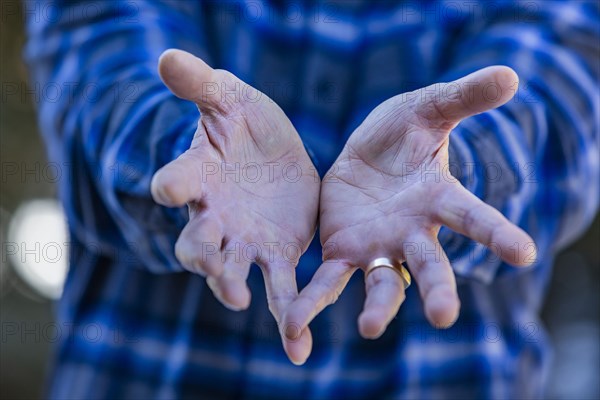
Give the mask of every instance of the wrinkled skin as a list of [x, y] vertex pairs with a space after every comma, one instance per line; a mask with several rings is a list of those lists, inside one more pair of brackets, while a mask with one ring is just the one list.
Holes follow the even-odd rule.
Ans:
[[[227, 71], [212, 69], [199, 59], [183, 51], [169, 50], [160, 58], [159, 69], [162, 79], [175, 95], [196, 103], [201, 113], [193, 143], [187, 152], [158, 171], [153, 178], [152, 195], [158, 203], [172, 207], [188, 205], [190, 218], [176, 245], [176, 256], [188, 270], [205, 276], [216, 297], [227, 307], [236, 310], [247, 308], [251, 297], [246, 281], [251, 263], [256, 262], [262, 269], [270, 308], [282, 332], [284, 348], [293, 363], [302, 364], [310, 354], [313, 339], [307, 324], [326, 306], [335, 302], [353, 273], [381, 256], [406, 263], [423, 299], [426, 316], [435, 327], [451, 326], [458, 316], [460, 305], [453, 271], [437, 239], [440, 226], [444, 225], [488, 246], [505, 261], [516, 266], [527, 266], [535, 260], [535, 248], [529, 236], [461, 186], [448, 170], [448, 146], [450, 132], [462, 119], [502, 105], [515, 94], [518, 77], [507, 67], [492, 67], [481, 70], [450, 84], [442, 84], [391, 98], [377, 107], [356, 130], [321, 184], [297, 133], [281, 109], [265, 95], [246, 85]], [[388, 268], [377, 268], [366, 277], [367, 298], [358, 322], [360, 333], [367, 338], [378, 338], [396, 314], [405, 296], [403, 283], [398, 273]], [[319, 208], [324, 261], [307, 287], [298, 296], [294, 268], [313, 237]], [[495, 85], [501, 94], [492, 99], [486, 97], [490, 85]]]
[[[286, 333], [290, 341], [297, 340], [299, 331], [303, 335], [309, 323], [322, 309], [336, 301], [352, 274], [358, 269], [364, 269], [374, 258], [385, 257], [407, 263], [409, 270], [419, 289], [429, 321], [436, 327], [449, 327], [457, 319], [460, 307], [453, 270], [437, 239], [441, 224], [488, 246], [505, 261], [517, 266], [529, 266], [535, 259], [533, 240], [523, 231], [465, 189], [448, 171], [448, 149], [450, 132], [460, 120], [506, 103], [515, 93], [518, 79], [514, 71], [506, 67], [488, 67], [450, 84], [442, 84], [392, 98], [379, 105], [353, 133], [339, 157], [322, 183], [320, 207], [320, 230], [324, 261], [312, 280], [288, 308], [283, 325], [298, 327]], [[366, 281], [367, 298], [358, 322], [360, 332], [364, 338], [379, 338], [396, 314], [405, 297], [404, 286], [399, 274], [389, 268], [377, 268], [368, 275]], [[289, 357], [297, 364], [303, 363], [311, 352], [310, 342], [303, 342]], [[490, 84], [500, 88], [501, 95], [493, 99], [488, 98]], [[516, 242], [522, 251], [516, 252], [513, 248]]]
[[[281, 109], [265, 95], [247, 85], [227, 71], [213, 69], [199, 59], [184, 51], [170, 50], [161, 55], [159, 71], [164, 82], [176, 96], [195, 102], [202, 113], [190, 149], [155, 173], [151, 186], [153, 197], [160, 204], [171, 207], [188, 206], [190, 219], [180, 235], [175, 248], [176, 257], [187, 270], [204, 275], [215, 296], [228, 308], [238, 310], [248, 308], [250, 301], [250, 293], [246, 281], [251, 263], [259, 264], [263, 273], [270, 310], [279, 324], [287, 306], [297, 297], [295, 270], [300, 255], [307, 249], [316, 229], [320, 184], [320, 180], [294, 127]], [[310, 346], [311, 337], [308, 331], [300, 341], [283, 343], [287, 352], [294, 355], [295, 347]]]

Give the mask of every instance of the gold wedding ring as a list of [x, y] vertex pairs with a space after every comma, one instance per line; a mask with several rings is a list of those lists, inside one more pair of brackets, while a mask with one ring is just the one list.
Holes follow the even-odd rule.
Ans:
[[405, 289], [409, 287], [411, 283], [411, 277], [408, 271], [401, 263], [393, 261], [386, 257], [379, 257], [381, 258], [374, 259], [367, 267], [365, 274], [365, 280], [371, 272], [376, 269], [382, 267], [389, 268], [393, 270], [398, 273], [402, 280], [404, 284]]

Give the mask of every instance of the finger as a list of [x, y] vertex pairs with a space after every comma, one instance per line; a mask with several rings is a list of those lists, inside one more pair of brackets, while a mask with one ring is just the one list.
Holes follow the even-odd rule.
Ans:
[[207, 213], [194, 216], [187, 224], [182, 231], [175, 246], [175, 254], [178, 260], [190, 271], [206, 276], [219, 276], [223, 270], [223, 263], [221, 257], [222, 228], [218, 219]]
[[208, 277], [207, 282], [217, 299], [227, 307], [232, 310], [237, 311], [245, 309], [249, 307], [251, 298], [251, 294], [246, 281], [249, 273], [252, 260], [248, 260], [238, 251], [236, 251], [236, 247], [230, 245], [221, 252], [225, 257], [223, 272], [219, 277]]
[[[305, 348], [312, 348], [312, 335], [309, 329], [299, 329], [297, 325], [287, 324], [282, 320], [287, 307], [297, 298], [298, 293], [295, 275], [295, 269], [293, 264], [283, 262], [279, 264], [272, 264], [261, 268], [264, 277], [268, 303], [270, 310], [278, 324], [282, 338], [284, 349], [292, 362], [297, 365], [304, 363], [307, 357], [304, 357]], [[288, 334], [292, 339], [287, 338]]]
[[389, 268], [380, 267], [373, 270], [367, 276], [365, 280], [367, 296], [365, 302], [364, 308], [358, 319], [359, 331], [364, 338], [375, 339], [382, 335], [390, 322], [396, 315], [402, 302], [405, 300], [405, 290], [403, 281], [398, 273]]
[[432, 127], [440, 127], [453, 128], [463, 119], [498, 107], [506, 103], [515, 95], [519, 80], [517, 75], [511, 68], [504, 66], [491, 66], [477, 71], [452, 82], [436, 84], [419, 90], [416, 94], [417, 104], [415, 112], [426, 119]]
[[[202, 162], [195, 153], [188, 150], [180, 156], [157, 171], [154, 175], [151, 182], [151, 193], [154, 200], [160, 204], [169, 207], [179, 207], [184, 205], [189, 202], [198, 201], [202, 198], [202, 186], [206, 179], [202, 171]], [[195, 139], [200, 138], [205, 134], [203, 127], [199, 126]]]
[[424, 306], [426, 316], [432, 325], [439, 328], [450, 327], [458, 317], [460, 306], [454, 273], [446, 255], [438, 241], [423, 234], [418, 234], [411, 237], [405, 244], [405, 256], [409, 269], [417, 283]]
[[[282, 325], [286, 328], [284, 332], [287, 354], [295, 364], [300, 365], [304, 363], [310, 354], [312, 347], [312, 339], [308, 325], [317, 314], [327, 306], [335, 302], [346, 285], [356, 268], [340, 261], [327, 261], [322, 264], [315, 274], [311, 281], [302, 291], [293, 303], [289, 304], [283, 318]], [[299, 333], [303, 335], [298, 337]]]
[[439, 204], [436, 208], [439, 221], [453, 230], [487, 246], [504, 261], [515, 266], [528, 266], [534, 263], [536, 258], [536, 248], [533, 240], [528, 234], [505, 218], [499, 211], [488, 205], [461, 186], [458, 190], [440, 199]]
[[276, 264], [271, 264], [267, 266], [261, 266], [264, 279], [269, 309], [279, 324], [282, 320], [282, 317], [288, 305], [292, 303], [296, 298], [298, 293], [295, 275], [295, 270], [294, 266], [288, 263], [283, 262]]
[[201, 59], [185, 51], [174, 49], [169, 49], [162, 54], [159, 60], [159, 73], [166, 86], [178, 97], [195, 102], [200, 110], [205, 114], [216, 112], [224, 114], [235, 109], [235, 105], [246, 98], [254, 102], [261, 97], [259, 92], [239, 79], [228, 71], [212, 68]]
[[[281, 333], [284, 349], [290, 361], [296, 365], [301, 365], [305, 363], [312, 349], [313, 341], [311, 330], [307, 327], [300, 331], [296, 325], [284, 325], [284, 328]], [[294, 339], [289, 339], [288, 335], [294, 337]]]
[[206, 89], [207, 84], [214, 81], [213, 74], [215, 70], [199, 58], [187, 52], [176, 49], [168, 49], [160, 55], [158, 68], [161, 79], [165, 84], [177, 97], [198, 103], [201, 95]]
[[308, 285], [303, 289], [298, 297], [288, 309], [284, 318], [284, 324], [288, 324], [296, 326], [300, 329], [304, 329], [312, 320], [316, 315], [329, 305], [335, 303], [356, 269], [355, 267], [350, 267], [347, 263], [339, 261], [326, 261], [318, 269]]

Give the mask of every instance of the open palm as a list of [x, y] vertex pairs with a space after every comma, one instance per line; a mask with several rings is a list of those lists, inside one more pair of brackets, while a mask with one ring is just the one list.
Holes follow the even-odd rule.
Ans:
[[218, 299], [229, 308], [236, 310], [248, 307], [251, 297], [246, 281], [251, 263], [259, 264], [263, 273], [270, 309], [279, 323], [287, 305], [297, 297], [295, 267], [301, 254], [307, 249], [316, 229], [320, 181], [296, 131], [281, 109], [264, 94], [249, 86], [227, 71], [212, 69], [200, 59], [182, 51], [169, 50], [160, 58], [159, 69], [162, 79], [175, 95], [196, 103], [202, 115], [190, 149], [156, 173], [152, 183], [152, 193], [157, 202], [170, 207], [188, 205], [190, 217], [177, 242], [175, 250], [177, 258], [188, 270], [207, 276], [207, 282]]
[[[516, 242], [522, 245], [532, 243], [532, 239], [493, 208], [487, 205], [465, 189], [448, 171], [449, 134], [461, 119], [500, 106], [510, 99], [515, 92], [516, 74], [507, 67], [489, 67], [449, 84], [442, 84], [391, 98], [377, 107], [353, 133], [328, 175], [324, 178], [321, 191], [320, 226], [324, 262], [306, 288], [289, 308], [285, 318], [285, 324], [293, 324], [304, 330], [317, 313], [335, 301], [356, 269], [364, 268], [376, 258], [385, 257], [407, 264], [418, 285], [428, 319], [437, 327], [450, 326], [458, 317], [459, 303], [453, 270], [437, 239], [440, 226], [444, 225], [490, 247], [504, 260], [515, 265], [527, 265], [531, 262], [509, 248]], [[359, 321], [359, 330], [364, 337], [377, 338], [383, 333], [404, 299], [404, 284], [399, 274], [389, 268], [378, 268], [368, 275], [366, 282], [367, 297]], [[491, 101], [484, 96], [490, 84], [497, 86], [501, 95]], [[302, 362], [311, 351], [307, 345], [296, 362]]]

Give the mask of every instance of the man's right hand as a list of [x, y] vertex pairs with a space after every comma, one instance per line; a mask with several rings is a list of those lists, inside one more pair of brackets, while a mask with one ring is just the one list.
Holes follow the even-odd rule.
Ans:
[[[178, 259], [187, 270], [207, 277], [207, 282], [217, 298], [230, 309], [239, 310], [249, 307], [250, 293], [246, 281], [251, 263], [258, 263], [263, 273], [270, 310], [279, 324], [286, 308], [297, 296], [295, 267], [301, 254], [306, 250], [315, 232], [319, 200], [320, 180], [294, 127], [281, 109], [267, 96], [246, 84], [227, 71], [213, 69], [200, 59], [180, 50], [168, 50], [160, 57], [159, 70], [162, 80], [177, 97], [196, 102], [201, 115], [191, 147], [182, 155], [159, 170], [153, 177], [151, 191], [156, 202], [169, 207], [188, 205], [190, 217], [177, 242], [175, 250]], [[283, 341], [288, 354], [309, 345], [312, 340], [308, 330], [295, 342]]]

